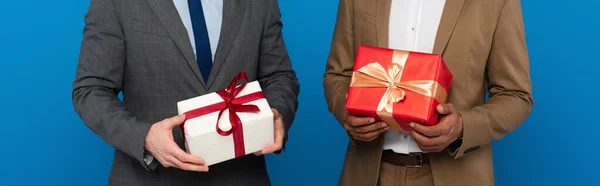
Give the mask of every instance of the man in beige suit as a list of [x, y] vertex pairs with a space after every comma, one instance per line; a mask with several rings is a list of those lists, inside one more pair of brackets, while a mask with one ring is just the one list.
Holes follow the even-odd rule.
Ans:
[[[326, 97], [330, 110], [348, 133], [351, 139], [338, 185], [372, 186], [431, 185], [439, 186], [468, 185], [480, 186], [494, 185], [494, 181], [491, 143], [512, 131], [526, 119], [533, 105], [528, 58], [525, 40], [520, 0], [341, 0], [330, 55], [327, 62], [324, 84]], [[346, 97], [352, 73], [355, 54], [359, 45], [373, 46], [428, 53], [441, 54], [454, 77], [447, 104], [439, 105], [436, 109], [442, 116], [437, 126], [425, 126], [414, 122], [412, 132], [399, 131], [389, 128], [387, 124], [374, 119], [349, 115], [345, 109]]]

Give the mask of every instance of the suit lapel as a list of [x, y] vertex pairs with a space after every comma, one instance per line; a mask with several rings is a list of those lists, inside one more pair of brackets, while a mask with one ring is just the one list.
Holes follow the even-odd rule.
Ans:
[[190, 39], [189, 39], [187, 31], [182, 21], [176, 8], [171, 0], [147, 0], [149, 4], [152, 8], [155, 13], [158, 17], [163, 25], [170, 35], [178, 48], [183, 55], [186, 61], [191, 69], [195, 75], [205, 88], [207, 88], [203, 80], [198, 66], [194, 54]]
[[246, 0], [227, 0], [223, 2], [223, 15], [221, 32], [216, 54], [207, 85], [209, 89], [214, 83], [222, 68], [226, 62], [242, 23], [243, 17], [245, 13], [246, 9]]
[[376, 29], [378, 30], [376, 31], [377, 37], [377, 43], [379, 47], [388, 48], [389, 32], [389, 20], [391, 5], [391, 0], [377, 0]]
[[442, 54], [446, 47], [450, 37], [455, 27], [461, 12], [462, 8], [464, 4], [465, 0], [446, 0], [446, 1], [438, 29], [434, 45], [433, 54]]

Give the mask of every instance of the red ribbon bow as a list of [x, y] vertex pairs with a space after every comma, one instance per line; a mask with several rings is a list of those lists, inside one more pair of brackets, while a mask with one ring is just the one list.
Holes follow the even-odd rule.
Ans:
[[[219, 113], [216, 124], [216, 132], [222, 136], [228, 136], [233, 134], [233, 137], [235, 149], [235, 157], [245, 156], [245, 152], [242, 122], [237, 114], [239, 112], [261, 112], [257, 105], [242, 105], [245, 103], [265, 98], [263, 93], [261, 91], [242, 96], [236, 98], [240, 91], [243, 90], [246, 85], [248, 80], [245, 72], [241, 72], [232, 80], [227, 89], [215, 92], [225, 101], [223, 102], [217, 103], [183, 113], [186, 115], [186, 121], [198, 117], [211, 113], [219, 111]], [[231, 129], [224, 131], [219, 127], [218, 123], [223, 113], [223, 112], [229, 108], [229, 117], [231, 125]], [[184, 126], [185, 122], [180, 125], [183, 138], [185, 142]], [[236, 87], [238, 81], [242, 80], [245, 81], [240, 86]]]

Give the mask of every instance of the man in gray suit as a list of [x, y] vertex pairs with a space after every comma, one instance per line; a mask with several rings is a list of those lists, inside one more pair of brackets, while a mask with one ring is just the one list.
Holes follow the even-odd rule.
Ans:
[[[73, 84], [73, 100], [75, 109], [88, 127], [116, 149], [109, 181], [111, 185], [270, 185], [263, 154], [281, 151], [296, 111], [299, 85], [286, 50], [281, 31], [282, 27], [277, 0], [92, 0], [85, 19], [86, 23], [76, 78]], [[224, 89], [239, 72], [246, 72], [250, 81], [258, 80], [274, 113], [275, 143], [259, 152], [211, 166], [209, 171], [202, 158], [193, 156], [184, 152], [181, 134], [178, 126], [185, 120], [185, 116], [177, 116], [176, 102]], [[122, 102], [117, 95], [122, 92], [123, 96]]]

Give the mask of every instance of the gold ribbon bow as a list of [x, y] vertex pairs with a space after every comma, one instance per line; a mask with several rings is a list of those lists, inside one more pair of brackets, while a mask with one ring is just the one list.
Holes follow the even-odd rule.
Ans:
[[446, 103], [447, 94], [446, 90], [437, 82], [432, 80], [420, 80], [402, 81], [401, 79], [406, 62], [408, 58], [409, 52], [403, 51], [394, 51], [391, 64], [389, 64], [387, 70], [382, 65], [377, 62], [371, 63], [359, 69], [358, 72], [354, 72], [350, 86], [353, 87], [376, 88], [387, 88], [378, 105], [377, 113], [380, 118], [394, 128], [399, 128], [400, 126], [393, 116], [392, 116], [394, 104], [403, 100], [406, 94], [406, 91], [410, 91], [436, 99], [440, 103]]

